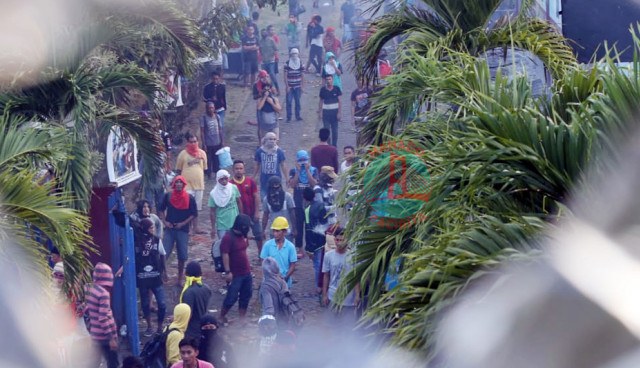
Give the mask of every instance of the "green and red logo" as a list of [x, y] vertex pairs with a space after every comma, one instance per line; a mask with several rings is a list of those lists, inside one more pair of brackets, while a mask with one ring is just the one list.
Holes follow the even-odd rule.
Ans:
[[419, 156], [423, 151], [416, 148], [413, 143], [395, 142], [390, 142], [382, 146], [375, 147], [368, 152], [374, 158], [365, 170], [363, 192], [365, 199], [372, 209], [371, 219], [373, 223], [382, 226], [396, 229], [412, 225], [416, 220], [421, 219], [419, 212], [428, 202], [431, 192], [431, 180], [427, 165]]

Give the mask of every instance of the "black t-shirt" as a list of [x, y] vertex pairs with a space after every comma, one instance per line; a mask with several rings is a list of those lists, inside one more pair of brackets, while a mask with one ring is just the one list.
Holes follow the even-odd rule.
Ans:
[[[171, 223], [177, 223], [181, 222], [185, 220], [192, 215], [197, 218], [198, 214], [197, 207], [195, 199], [192, 195], [189, 195], [189, 208], [184, 210], [175, 208], [170, 202], [171, 192], [165, 194], [162, 201], [159, 206], [158, 210], [163, 211], [167, 210], [165, 220]], [[187, 224], [181, 228], [176, 229], [188, 233], [190, 224]]]
[[323, 101], [323, 104], [327, 105], [332, 104], [334, 104], [339, 102], [339, 98], [342, 94], [342, 93], [339, 87], [333, 86], [332, 90], [328, 90], [327, 88], [323, 86], [320, 91], [319, 96]]
[[224, 84], [217, 84], [209, 83], [204, 87], [203, 92], [203, 96], [205, 100], [214, 102], [215, 108], [216, 110], [222, 108], [226, 108], [226, 89]]
[[351, 95], [351, 101], [355, 102], [355, 106], [354, 115], [358, 117], [364, 117], [368, 112], [371, 106], [371, 101], [370, 99], [373, 92], [369, 89], [366, 88], [362, 90], [354, 90]]
[[347, 3], [345, 2], [341, 7], [341, 9], [343, 13], [343, 24], [349, 24], [351, 19], [353, 16], [355, 12], [355, 5], [352, 3]]
[[255, 57], [257, 61], [257, 56], [258, 54], [257, 50], [244, 50], [244, 46], [254, 46], [258, 45], [258, 40], [256, 36], [251, 37], [245, 36], [242, 39], [243, 53], [245, 57], [253, 58]]

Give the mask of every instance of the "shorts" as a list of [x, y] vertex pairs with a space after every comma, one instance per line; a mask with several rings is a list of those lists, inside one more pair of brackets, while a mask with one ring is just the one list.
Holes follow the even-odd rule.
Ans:
[[257, 55], [255, 56], [250, 56], [245, 54], [244, 56], [243, 54], [244, 72], [247, 74], [252, 73], [250, 74], [254, 74], [258, 72], [258, 62]]
[[260, 112], [261, 116], [261, 119], [259, 128], [263, 130], [268, 132], [271, 131], [275, 131], [275, 130], [278, 126], [277, 117], [275, 112]]
[[165, 248], [166, 254], [166, 258], [169, 257], [173, 249], [174, 243], [176, 244], [176, 248], [177, 256], [178, 260], [183, 262], [188, 260], [188, 248], [189, 234], [188, 232], [174, 229], [165, 228], [164, 231], [163, 244]]
[[194, 196], [196, 203], [198, 211], [200, 211], [202, 210], [203, 190], [187, 190], [187, 193], [193, 196]]
[[262, 227], [260, 221], [255, 221], [252, 217], [251, 222], [251, 227], [253, 235], [254, 236], [256, 241], [261, 241], [263, 240], [262, 233], [263, 235]]

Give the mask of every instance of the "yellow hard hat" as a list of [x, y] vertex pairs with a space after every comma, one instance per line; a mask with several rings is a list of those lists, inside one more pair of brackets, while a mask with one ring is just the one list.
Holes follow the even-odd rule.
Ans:
[[272, 231], [273, 230], [284, 230], [289, 229], [289, 224], [286, 218], [281, 216], [275, 218], [271, 226]]

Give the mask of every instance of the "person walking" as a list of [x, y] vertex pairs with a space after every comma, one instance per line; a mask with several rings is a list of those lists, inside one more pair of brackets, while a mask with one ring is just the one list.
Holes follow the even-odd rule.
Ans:
[[[247, 123], [251, 125], [255, 125], [260, 126], [261, 120], [261, 113], [258, 107], [259, 100], [263, 97], [264, 93], [264, 85], [267, 84], [271, 85], [271, 80], [267, 71], [261, 69], [258, 73], [258, 78], [256, 82], [252, 86], [252, 92], [253, 100], [256, 101], [256, 111], [257, 121], [255, 122], [248, 121]], [[259, 130], [258, 135], [259, 140], [261, 140]]]
[[335, 28], [330, 26], [326, 28], [326, 33], [323, 39], [323, 45], [325, 53], [332, 52], [337, 58], [341, 55], [343, 46], [341, 41], [335, 36]]
[[[266, 232], [267, 225], [271, 225], [276, 218], [283, 217], [291, 224], [295, 224], [295, 208], [293, 198], [291, 194], [283, 190], [281, 177], [273, 176], [269, 178], [268, 183], [267, 195], [262, 200], [263, 209], [262, 228]], [[297, 236], [295, 226], [292, 230], [291, 234], [287, 234], [287, 238], [291, 240]]]
[[270, 83], [264, 83], [262, 95], [257, 102], [257, 107], [260, 113], [259, 128], [259, 138], [262, 139], [267, 132], [272, 132], [278, 135], [279, 133], [278, 114], [281, 110], [281, 106], [275, 92], [274, 92]]
[[262, 146], [257, 149], [254, 157], [255, 161], [255, 166], [254, 179], [259, 177], [260, 189], [260, 197], [263, 198], [267, 194], [268, 180], [271, 176], [276, 176], [282, 178], [283, 173], [286, 173], [286, 167], [285, 162], [286, 158], [283, 150], [277, 145], [278, 139], [275, 133], [270, 132], [266, 133], [262, 141]]
[[[96, 264], [92, 275], [93, 283], [88, 286], [85, 291], [86, 305], [84, 309], [85, 315], [88, 315], [88, 324], [87, 328], [94, 346], [101, 354], [98, 358], [104, 357], [108, 368], [119, 368], [118, 353], [118, 346], [117, 327], [111, 309], [111, 299], [110, 290], [113, 286], [113, 275], [111, 267], [104, 263], [100, 262]], [[92, 367], [100, 367], [100, 360], [93, 362]]]
[[210, 209], [211, 231], [211, 238], [215, 241], [222, 238], [232, 227], [235, 219], [242, 210], [242, 203], [240, 199], [240, 194], [237, 187], [229, 183], [230, 175], [226, 170], [219, 170], [216, 175], [216, 184], [210, 193], [208, 203]]
[[356, 81], [357, 83], [357, 87], [351, 94], [351, 109], [352, 123], [356, 131], [359, 131], [367, 121], [367, 115], [371, 106], [371, 98], [373, 91], [365, 85], [363, 80], [358, 78]]
[[274, 93], [276, 96], [279, 90], [277, 80], [275, 75], [277, 66], [276, 60], [276, 56], [278, 52], [278, 46], [273, 38], [269, 33], [267, 29], [263, 29], [261, 32], [261, 38], [259, 44], [260, 55], [262, 59], [262, 69], [267, 71], [271, 80], [271, 82], [275, 88]]
[[319, 15], [313, 15], [311, 21], [307, 26], [306, 45], [309, 49], [309, 58], [305, 68], [308, 72], [310, 64], [313, 64], [317, 76], [319, 76], [322, 70], [323, 44], [322, 35], [324, 34], [324, 30], [321, 25], [322, 17]]
[[[198, 147], [198, 139], [196, 135], [187, 132], [185, 136], [187, 140], [187, 147], [178, 155], [176, 163], [176, 172], [185, 178], [187, 185], [185, 189], [195, 199], [198, 211], [202, 210], [202, 204], [203, 192], [205, 187], [204, 176], [205, 169], [208, 167], [207, 156], [206, 152]], [[205, 232], [199, 228], [197, 216], [192, 221], [194, 233], [199, 234], [204, 234]]]
[[319, 95], [318, 117], [323, 120], [323, 127], [331, 129], [331, 144], [335, 147], [337, 147], [338, 137], [338, 124], [340, 120], [341, 112], [341, 101], [340, 96], [342, 95], [342, 91], [337, 87], [333, 85], [333, 75], [325, 75], [325, 84], [321, 89]]
[[305, 217], [303, 197], [303, 191], [307, 188], [313, 188], [317, 183], [318, 177], [318, 173], [316, 168], [310, 165], [308, 152], [301, 150], [297, 152], [296, 167], [290, 170], [289, 175], [289, 187], [294, 189], [293, 195], [295, 210], [295, 231], [296, 229], [295, 243], [298, 258], [302, 258], [304, 254], [302, 251], [304, 243], [305, 226]]
[[325, 55], [325, 62], [323, 66], [322, 75], [323, 79], [330, 75], [333, 77], [333, 86], [338, 88], [342, 91], [341, 77], [343, 73], [342, 65], [337, 61], [336, 55], [332, 52], [327, 52]]
[[311, 149], [311, 167], [320, 168], [324, 166], [329, 166], [333, 167], [335, 172], [337, 172], [339, 167], [338, 162], [338, 152], [336, 146], [329, 145], [330, 131], [328, 128], [321, 128], [319, 131], [318, 136], [320, 143]]
[[326, 239], [325, 233], [328, 228], [327, 213], [323, 202], [317, 199], [312, 188], [305, 188], [303, 192], [303, 196], [305, 203], [305, 225], [306, 231], [305, 238], [306, 242], [305, 249], [313, 263], [315, 274], [316, 288], [311, 294], [311, 296], [319, 296], [322, 290], [322, 276], [321, 267]]
[[202, 282], [202, 272], [200, 264], [196, 261], [190, 261], [186, 268], [186, 277], [185, 284], [180, 296], [180, 303], [185, 303], [190, 307], [191, 313], [187, 328], [184, 333], [186, 337], [191, 337], [200, 338], [200, 319], [207, 313], [209, 300], [211, 297], [211, 291], [208, 286]]
[[291, 51], [291, 49], [295, 48], [300, 49], [300, 39], [301, 23], [297, 22], [297, 17], [294, 13], [290, 13], [289, 17], [289, 21], [285, 27], [285, 33], [287, 37], [287, 43], [289, 54]]
[[252, 178], [245, 176], [245, 163], [241, 160], [235, 160], [233, 166], [234, 177], [233, 177], [231, 182], [236, 186], [240, 194], [240, 200], [242, 204], [242, 213], [248, 216], [251, 220], [251, 227], [258, 251], [258, 255], [260, 254], [263, 243], [263, 233], [261, 225], [261, 219], [259, 210], [261, 207], [260, 197], [256, 183]]
[[203, 98], [204, 102], [214, 102], [215, 112], [218, 116], [220, 122], [222, 139], [224, 142], [225, 132], [224, 128], [225, 114], [227, 108], [226, 99], [226, 88], [219, 71], [214, 71], [211, 75], [211, 82], [204, 87], [203, 92]]
[[286, 90], [286, 113], [287, 119], [285, 120], [289, 123], [292, 117], [292, 105], [295, 100], [295, 112], [296, 120], [299, 121], [303, 120], [301, 116], [301, 109], [300, 100], [303, 92], [304, 76], [304, 68], [301, 60], [299, 56], [299, 50], [293, 47], [290, 51], [290, 57], [284, 65], [284, 79]]
[[210, 101], [206, 103], [206, 113], [200, 118], [200, 128], [202, 140], [204, 142], [207, 159], [207, 165], [204, 172], [209, 180], [211, 177], [212, 173], [217, 173], [219, 166], [219, 162], [216, 153], [224, 145], [223, 138], [223, 128], [220, 117], [215, 110], [215, 103]]
[[251, 220], [247, 215], [241, 214], [236, 217], [232, 229], [222, 239], [220, 246], [225, 270], [223, 274], [227, 283], [227, 292], [221, 308], [220, 318], [223, 323], [228, 323], [226, 316], [229, 311], [238, 300], [239, 316], [241, 325], [244, 325], [247, 310], [252, 293], [252, 275], [247, 253], [248, 243], [247, 237], [251, 224]]
[[164, 231], [163, 244], [168, 258], [171, 254], [175, 243], [178, 261], [178, 285], [182, 287], [182, 282], [184, 265], [188, 258], [189, 225], [192, 220], [198, 216], [197, 205], [194, 197], [185, 191], [186, 179], [181, 175], [177, 175], [172, 182], [173, 191], [165, 194], [158, 208], [158, 214], [164, 226]]
[[262, 315], [270, 315], [275, 317], [277, 323], [281, 329], [287, 326], [287, 322], [288, 320], [285, 308], [280, 301], [280, 296], [289, 290], [287, 284], [282, 278], [277, 261], [273, 257], [268, 257], [262, 261], [263, 280], [260, 289], [260, 298], [262, 306]]
[[353, 4], [353, 0], [346, 0], [341, 6], [340, 23], [339, 21], [340, 26], [343, 30], [342, 43], [346, 43], [352, 39], [351, 29], [350, 25], [351, 19], [354, 15], [355, 11], [355, 5]]
[[335, 299], [335, 295], [340, 283], [344, 280], [346, 276], [353, 268], [353, 256], [343, 238], [343, 229], [339, 228], [334, 231], [334, 237], [336, 245], [336, 249], [329, 251], [325, 254], [322, 267], [323, 277], [322, 302], [323, 306], [329, 306], [334, 320], [332, 322], [341, 327], [350, 330], [356, 322], [356, 308], [359, 303], [359, 284], [338, 304]]
[[289, 224], [286, 218], [282, 217], [277, 217], [273, 222], [271, 226], [274, 238], [265, 243], [260, 256], [263, 260], [269, 257], [274, 258], [278, 264], [282, 276], [290, 289], [292, 282], [291, 277], [295, 270], [295, 266], [297, 261], [297, 257], [295, 247], [292, 243], [285, 238], [285, 236], [289, 228]]

